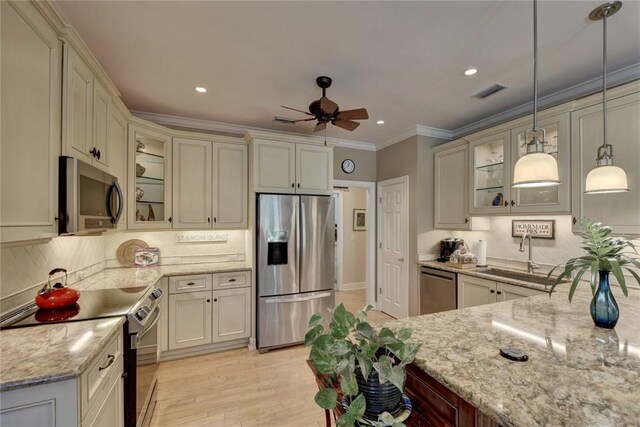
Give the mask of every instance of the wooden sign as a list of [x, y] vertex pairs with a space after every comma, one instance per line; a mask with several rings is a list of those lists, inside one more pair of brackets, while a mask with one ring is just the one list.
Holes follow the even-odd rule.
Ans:
[[522, 237], [526, 232], [530, 233], [532, 238], [549, 239], [555, 239], [555, 235], [554, 231], [555, 227], [555, 220], [512, 220], [512, 237]]

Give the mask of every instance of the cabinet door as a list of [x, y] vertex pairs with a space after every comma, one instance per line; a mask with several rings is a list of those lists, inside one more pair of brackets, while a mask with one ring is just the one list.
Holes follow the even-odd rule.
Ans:
[[211, 344], [212, 334], [212, 305], [211, 298], [212, 296], [210, 291], [205, 291], [201, 292], [194, 292], [169, 295], [169, 349], [172, 350], [207, 344]]
[[63, 108], [63, 154], [91, 164], [93, 157], [90, 152], [93, 148], [93, 84], [94, 76], [89, 68], [71, 46], [64, 44], [64, 53]]
[[109, 94], [103, 86], [94, 78], [93, 85], [93, 146], [97, 153], [93, 158], [93, 164], [102, 169], [108, 171], [109, 161], [109, 125], [111, 113], [111, 99]]
[[243, 287], [243, 288], [219, 290], [213, 291], [214, 302], [213, 317], [213, 342], [219, 342], [241, 338], [246, 338], [250, 336], [250, 328], [251, 287]]
[[124, 406], [123, 383], [122, 373], [119, 372], [112, 376], [112, 382], [107, 387], [103, 400], [95, 402], [95, 405], [82, 423], [82, 427], [120, 427], [124, 426]]
[[204, 141], [174, 138], [173, 143], [173, 224], [174, 228], [209, 228], [211, 224], [211, 161], [212, 142]]
[[132, 124], [129, 126], [128, 159], [129, 194], [128, 211], [128, 227], [136, 229], [148, 229], [171, 228], [172, 197], [171, 190], [171, 184], [172, 154], [170, 138], [167, 133]]
[[462, 275], [458, 275], [458, 288], [459, 308], [466, 308], [496, 302], [496, 282], [480, 278]]
[[[544, 128], [546, 132], [546, 140], [545, 151], [555, 157], [558, 163], [559, 177], [562, 183], [558, 186], [548, 187], [511, 189], [511, 213], [570, 213], [571, 188], [570, 175], [570, 149], [569, 126], [569, 112], [561, 114], [538, 121], [538, 127]], [[519, 158], [526, 154], [526, 146], [528, 142], [525, 138], [525, 132], [531, 128], [531, 124], [512, 130], [511, 170]]]
[[508, 301], [521, 298], [546, 294], [546, 292], [542, 291], [509, 284], [497, 282], [497, 301]]
[[0, 159], [0, 240], [4, 242], [53, 237], [57, 235], [56, 227], [58, 184], [58, 157], [60, 153], [61, 111], [61, 80], [62, 48], [56, 32], [30, 2], [4, 2], [0, 3], [1, 10], [0, 39], [1, 70], [0, 111], [1, 130]]
[[214, 143], [213, 166], [213, 227], [222, 229], [239, 228], [247, 228], [248, 170], [247, 145], [224, 143]]
[[596, 165], [597, 148], [603, 143], [602, 103], [575, 111], [571, 114], [572, 132], [572, 171], [573, 193], [572, 208], [575, 223], [574, 232], [581, 231], [577, 219], [583, 216], [613, 227], [615, 233], [640, 235], [640, 166], [640, 119], [640, 93], [635, 93], [608, 101], [608, 143], [612, 145], [614, 150], [613, 164], [623, 168], [627, 177], [630, 192], [602, 194], [584, 194], [586, 176]]
[[295, 165], [296, 151], [295, 144], [286, 142], [254, 140], [253, 145], [253, 170], [254, 192], [291, 193], [295, 193]]
[[300, 144], [296, 144], [296, 175], [297, 179], [296, 188], [296, 192], [303, 194], [308, 194], [331, 195], [333, 188], [333, 149], [329, 147]]
[[444, 229], [469, 229], [470, 223], [468, 209], [468, 148], [466, 144], [439, 151], [434, 154], [434, 168], [435, 172], [434, 195], [434, 227]]
[[510, 131], [507, 131], [474, 140], [470, 142], [471, 165], [471, 179], [470, 212], [477, 214], [506, 213], [510, 211], [510, 153]]
[[109, 173], [117, 178], [123, 194], [124, 205], [122, 208], [122, 214], [118, 222], [117, 229], [120, 230], [126, 229], [127, 223], [126, 206], [128, 202], [127, 196], [128, 192], [127, 183], [126, 153], [127, 147], [127, 122], [125, 117], [115, 108], [110, 108], [107, 136], [108, 134], [109, 158]]

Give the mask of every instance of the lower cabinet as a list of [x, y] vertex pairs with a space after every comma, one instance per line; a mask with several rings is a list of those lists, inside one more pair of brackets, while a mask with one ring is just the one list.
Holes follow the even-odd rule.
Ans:
[[458, 274], [458, 304], [459, 308], [465, 308], [526, 297], [544, 294], [546, 292], [537, 290], [494, 281], [476, 277], [469, 276]]
[[251, 330], [251, 286], [250, 271], [241, 272], [186, 276], [178, 276], [169, 278], [168, 315], [168, 341], [167, 350], [178, 350], [250, 337]]
[[0, 425], [4, 427], [23, 427], [27, 426], [50, 427], [61, 426], [124, 427], [123, 359], [122, 354], [123, 336], [120, 332], [108, 342], [104, 350], [78, 378], [15, 389], [3, 392], [0, 397]]

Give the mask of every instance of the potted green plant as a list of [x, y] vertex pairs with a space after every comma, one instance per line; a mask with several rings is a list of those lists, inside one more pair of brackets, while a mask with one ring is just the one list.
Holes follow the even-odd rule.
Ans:
[[[619, 317], [619, 309], [609, 286], [609, 272], [613, 273], [624, 295], [629, 295], [623, 270], [627, 270], [640, 285], [640, 276], [631, 267], [640, 268], [640, 261], [629, 256], [632, 253], [624, 249], [630, 249], [638, 255], [635, 245], [625, 238], [611, 236], [612, 228], [598, 222], [594, 223], [587, 218], [580, 218], [580, 224], [582, 231], [581, 236], [583, 240], [581, 248], [587, 253], [583, 256], [570, 259], [564, 264], [562, 272], [557, 276], [550, 290], [550, 296], [556, 285], [565, 278], [570, 279], [574, 273], [568, 296], [569, 302], [571, 302], [578, 284], [585, 273], [590, 272], [590, 281], [593, 297], [590, 306], [591, 316], [596, 326], [610, 329], [615, 327]], [[559, 264], [547, 274], [547, 279], [553, 275], [554, 271], [563, 265]]]
[[373, 307], [369, 306], [355, 314], [345, 310], [342, 303], [329, 313], [328, 328], [322, 314], [314, 314], [309, 321], [309, 329], [305, 336], [305, 346], [311, 346], [310, 358], [318, 372], [328, 376], [329, 385], [316, 394], [315, 401], [321, 408], [331, 410], [340, 403], [339, 393], [345, 396], [345, 412], [337, 421], [339, 427], [352, 426], [365, 418], [376, 425], [403, 426], [389, 413], [401, 406], [402, 394], [405, 377], [405, 366], [413, 361], [420, 345], [408, 342], [413, 331], [405, 327], [397, 332], [383, 326], [378, 333], [367, 320], [367, 312]]

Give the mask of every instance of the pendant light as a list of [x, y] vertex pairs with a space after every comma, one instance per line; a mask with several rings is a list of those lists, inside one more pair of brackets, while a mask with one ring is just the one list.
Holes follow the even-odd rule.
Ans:
[[598, 148], [597, 152], [596, 167], [589, 172], [586, 178], [585, 187], [585, 194], [600, 194], [605, 193], [628, 192], [628, 183], [626, 173], [622, 168], [613, 165], [613, 147], [607, 143], [607, 83], [606, 79], [607, 71], [607, 17], [612, 16], [621, 8], [622, 4], [619, 0], [603, 4], [592, 11], [588, 17], [592, 20], [603, 20], [603, 145]]
[[[534, 0], [533, 4], [534, 12], [533, 27], [534, 25], [534, 98], [533, 127], [525, 132], [525, 141], [531, 134], [531, 139], [526, 145], [527, 153], [518, 160], [514, 167], [512, 188], [527, 188], [557, 186], [561, 184], [559, 177], [557, 161], [551, 154], [545, 153], [546, 133], [544, 129], [537, 127], [537, 87], [538, 83], [537, 60], [537, 1]], [[542, 140], [539, 139], [539, 133], [542, 133]]]

